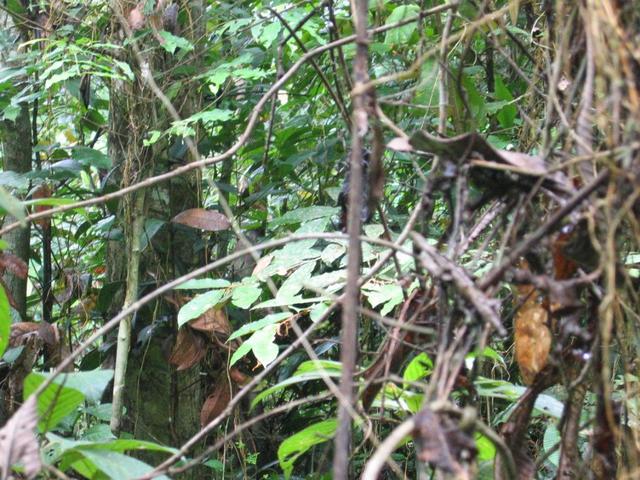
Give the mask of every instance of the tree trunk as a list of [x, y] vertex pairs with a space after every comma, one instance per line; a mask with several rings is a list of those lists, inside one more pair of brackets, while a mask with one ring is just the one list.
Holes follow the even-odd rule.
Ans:
[[[204, 400], [202, 383], [198, 367], [178, 373], [167, 361], [176, 335], [176, 307], [162, 300], [135, 314], [132, 323], [131, 350], [127, 356], [126, 369], [122, 371], [124, 384], [114, 385], [125, 393], [123, 399], [126, 412], [119, 427], [140, 439], [147, 439], [177, 447], [199, 429], [199, 412]], [[131, 252], [136, 245], [130, 235], [124, 235], [122, 240], [111, 242], [108, 249], [108, 277], [113, 286], [119, 286], [110, 313], [118, 312], [122, 308], [126, 288], [126, 301], [131, 302], [150, 289], [202, 264], [199, 231], [169, 222], [180, 211], [199, 206], [199, 175], [193, 173], [156, 186], [146, 191], [143, 234], [139, 239], [141, 246], [138, 280], [132, 280], [131, 268], [122, 252]], [[110, 91], [109, 155], [117, 168], [112, 180], [117, 186], [130, 185], [149, 175], [169, 170], [174, 163], [194, 160], [185, 152], [184, 140], [176, 137], [164, 138], [150, 147], [144, 147], [143, 141], [151, 130], [164, 131], [170, 126], [171, 118], [140, 72], [139, 58], [130, 50], [127, 58], [137, 77], [133, 83], [113, 80]], [[185, 85], [173, 100], [182, 118], [186, 118], [200, 108], [198, 91], [188, 84], [189, 78], [172, 78], [174, 58], [160, 48], [155, 37], [147, 36], [139, 46], [161, 91], [165, 92], [169, 86], [184, 81]], [[186, 16], [193, 24], [184, 26], [179, 34], [193, 42], [202, 37], [204, 8], [200, 0], [179, 5], [190, 10]], [[125, 232], [132, 230], [133, 217], [124, 206], [134, 201], [132, 197], [120, 201], [120, 205], [114, 207], [118, 228]], [[161, 457], [145, 452], [141, 458], [155, 464]], [[185, 478], [202, 478], [197, 469], [187, 473]], [[191, 62], [181, 61], [194, 65], [200, 54], [196, 45]], [[119, 340], [120, 347], [129, 350], [127, 342]], [[162, 226], [157, 230], [150, 227], [162, 221]], [[143, 329], [151, 335], [139, 335]], [[125, 325], [118, 336], [128, 330]]]
[[[24, 141], [31, 138], [31, 125], [28, 106], [22, 105], [19, 114], [14, 122], [6, 120], [0, 122], [0, 132], [2, 136], [3, 166], [4, 171], [13, 171], [19, 173], [24, 173], [31, 170], [32, 149], [31, 140]], [[12, 253], [28, 263], [29, 259], [30, 243], [30, 226], [16, 229], [6, 234], [2, 239], [7, 242], [6, 251]], [[6, 272], [2, 279], [14, 301], [21, 318], [26, 319], [26, 290], [27, 280], [18, 277], [10, 272]], [[5, 218], [5, 223], [12, 223], [17, 220], [8, 214]]]

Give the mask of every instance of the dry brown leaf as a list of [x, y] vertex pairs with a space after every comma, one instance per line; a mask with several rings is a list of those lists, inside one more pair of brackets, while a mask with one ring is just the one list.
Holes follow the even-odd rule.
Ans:
[[256, 276], [260, 274], [271, 262], [273, 258], [273, 254], [268, 254], [258, 260], [252, 272], [252, 276]]
[[219, 212], [211, 210], [207, 210], [202, 208], [195, 208], [193, 209], [185, 210], [174, 217], [171, 221], [177, 223], [196, 228], [208, 231], [219, 231], [228, 229], [230, 227], [230, 223], [226, 216]]
[[[548, 325], [549, 313], [545, 307], [538, 291], [531, 285], [519, 285], [517, 298], [522, 305], [516, 314], [514, 326], [515, 357], [525, 384], [531, 385], [539, 372], [546, 366], [551, 346], [551, 333]], [[519, 264], [522, 269], [529, 270], [529, 266], [525, 259]]]
[[0, 430], [0, 478], [4, 479], [11, 478], [11, 466], [19, 462], [24, 468], [24, 475], [29, 479], [33, 478], [41, 471], [41, 465], [39, 445], [35, 432], [38, 420], [36, 397], [31, 395]]
[[[48, 184], [44, 183], [36, 188], [32, 195], [33, 200], [40, 199], [50, 198], [52, 194], [51, 188]], [[36, 220], [37, 224], [44, 229], [49, 229], [51, 224], [51, 220], [49, 216], [48, 218], [43, 218]], [[40, 213], [51, 209], [51, 206], [47, 205], [36, 205], [34, 209], [36, 213]]]
[[219, 334], [227, 336], [230, 334], [232, 329], [225, 310], [224, 308], [211, 308], [195, 320], [189, 322], [189, 326], [194, 329], [209, 334]]
[[240, 385], [244, 385], [250, 381], [252, 377], [250, 377], [242, 372], [236, 368], [231, 368], [229, 371], [229, 376], [230, 378], [235, 384]]
[[414, 150], [409, 142], [409, 138], [405, 137], [396, 137], [387, 143], [387, 148], [395, 151], [402, 152], [411, 152]]
[[11, 272], [14, 275], [22, 279], [26, 279], [28, 273], [28, 269], [27, 265], [24, 260], [17, 256], [13, 254], [6, 252], [2, 252], [0, 255], [0, 273], [7, 271]]
[[31, 337], [39, 337], [43, 342], [45, 344], [50, 347], [56, 346], [59, 342], [59, 334], [57, 328], [53, 325], [47, 323], [29, 322], [19, 322], [11, 325], [11, 329], [9, 345], [13, 347], [24, 345], [27, 340]]
[[146, 22], [146, 18], [143, 12], [143, 3], [141, 2], [134, 8], [130, 11], [128, 15], [127, 22], [131, 30], [135, 31], [144, 28]]
[[189, 369], [200, 362], [204, 357], [206, 353], [206, 347], [204, 338], [189, 328], [185, 326], [178, 331], [176, 342], [169, 358], [169, 362], [177, 367], [178, 371]]
[[473, 157], [483, 159], [476, 167], [481, 169], [500, 167], [500, 170], [511, 171], [520, 175], [524, 178], [530, 178], [544, 177], [543, 185], [550, 189], [565, 193], [574, 190], [565, 175], [560, 172], [549, 173], [542, 157], [528, 154], [497, 149], [490, 144], [479, 133], [468, 133], [448, 138], [434, 136], [424, 131], [417, 131], [411, 137], [409, 142], [415, 149], [441, 156], [455, 162], [466, 162]]
[[218, 380], [213, 389], [203, 404], [200, 417], [201, 427], [205, 426], [219, 415], [227, 406], [231, 398], [231, 387], [226, 378], [226, 375], [221, 375]]
[[436, 413], [427, 408], [425, 408], [416, 414], [414, 436], [418, 447], [417, 454], [420, 461], [428, 463], [442, 471], [455, 474], [459, 478], [471, 478], [468, 471], [468, 467], [473, 461], [477, 453], [477, 448], [474, 438], [469, 434], [461, 430], [456, 422], [444, 414]]

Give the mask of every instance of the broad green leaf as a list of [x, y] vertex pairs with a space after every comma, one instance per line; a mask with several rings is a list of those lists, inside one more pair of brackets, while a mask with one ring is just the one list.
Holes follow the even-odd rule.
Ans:
[[370, 283], [365, 286], [364, 293], [372, 307], [375, 308], [379, 305], [385, 303], [384, 308], [379, 312], [383, 315], [388, 314], [393, 308], [404, 301], [403, 288], [396, 284], [388, 284]]
[[261, 329], [269, 325], [281, 322], [291, 317], [293, 314], [286, 312], [280, 312], [268, 315], [262, 319], [252, 322], [246, 324], [242, 326], [237, 330], [230, 335], [228, 341], [232, 340], [239, 337], [252, 333]]
[[229, 367], [231, 367], [239, 360], [249, 353], [252, 349], [252, 345], [247, 341], [245, 341], [239, 346], [233, 354], [231, 358], [229, 363]]
[[[526, 392], [526, 387], [512, 384], [506, 381], [490, 379], [482, 377], [478, 377], [478, 379], [474, 382], [478, 395], [486, 397], [500, 398], [515, 402]], [[534, 405], [534, 409], [539, 413], [550, 415], [556, 418], [561, 418], [564, 406], [560, 401], [548, 394], [542, 394], [538, 396]]]
[[186, 39], [182, 37], [174, 35], [171, 33], [163, 30], [158, 33], [163, 38], [164, 42], [162, 46], [168, 53], [174, 54], [178, 48], [185, 52], [189, 52], [193, 50], [194, 46]]
[[[99, 472], [108, 478], [114, 480], [132, 480], [144, 476], [153, 470], [153, 467], [141, 461], [118, 452], [86, 448], [76, 448], [66, 454], [73, 454], [76, 460], [69, 466], [87, 479], [104, 478]], [[155, 478], [168, 480], [168, 477], [164, 475], [154, 476]]]
[[262, 290], [258, 282], [253, 280], [242, 283], [233, 289], [231, 303], [240, 308], [247, 309], [261, 296]]
[[330, 307], [330, 304], [326, 302], [321, 302], [311, 307], [309, 311], [309, 317], [314, 323], [319, 321]]
[[62, 198], [46, 197], [44, 198], [40, 198], [29, 200], [22, 203], [26, 206], [58, 206], [71, 204], [75, 202], [75, 200], [71, 198]]
[[278, 457], [280, 465], [287, 479], [290, 478], [295, 461], [302, 455], [315, 445], [331, 440], [335, 434], [338, 423], [336, 419], [330, 419], [309, 426], [286, 439], [281, 443], [278, 452]]
[[9, 301], [3, 286], [0, 283], [0, 358], [2, 358], [7, 348], [9, 341], [12, 320], [11, 318]]
[[239, 68], [231, 71], [230, 73], [233, 77], [238, 78], [249, 80], [261, 79], [269, 76], [269, 73], [261, 69], [255, 68]]
[[241, 358], [252, 351], [259, 362], [266, 367], [277, 357], [279, 350], [278, 346], [274, 342], [276, 333], [278, 326], [274, 324], [269, 324], [256, 331], [235, 351], [230, 360], [230, 366], [232, 366]]
[[163, 132], [156, 130], [152, 130], [146, 133], [149, 135], [149, 138], [143, 139], [143, 145], [146, 146], [150, 146], [154, 144], [162, 137], [163, 133]]
[[[514, 125], [514, 121], [517, 115], [517, 109], [515, 105], [511, 104], [507, 104], [498, 112], [497, 117], [500, 124], [503, 128], [510, 128]], [[495, 96], [497, 100], [508, 102], [513, 101], [513, 96], [501, 77], [497, 75], [495, 77]]]
[[251, 409], [265, 398], [277, 392], [282, 390], [291, 385], [304, 382], [322, 379], [325, 375], [331, 377], [340, 377], [340, 372], [335, 370], [327, 370], [323, 373], [320, 369], [312, 372], [292, 376], [281, 382], [260, 392], [253, 400], [251, 404]]
[[29, 186], [29, 179], [22, 174], [12, 171], [8, 170], [6, 171], [0, 172], [0, 186], [10, 188], [14, 188], [20, 190], [26, 190]]
[[11, 365], [17, 360], [24, 349], [23, 345], [20, 346], [6, 349], [3, 356], [1, 357], [2, 361], [6, 362], [7, 364]]
[[[70, 388], [77, 390], [83, 394], [87, 402], [98, 404], [108, 384], [113, 377], [114, 373], [113, 369], [97, 369], [97, 370], [73, 372], [63, 374], [56, 378], [55, 382]], [[48, 377], [48, 374], [43, 375]]]
[[321, 259], [325, 264], [330, 265], [336, 260], [343, 256], [346, 252], [347, 248], [343, 245], [335, 243], [330, 243], [322, 252]]
[[156, 0], [144, 0], [143, 5], [143, 14], [146, 16], [150, 16], [153, 12], [153, 11], [156, 6]]
[[337, 361], [325, 360], [309, 360], [300, 364], [292, 376], [303, 375], [308, 373], [317, 372], [328, 371], [340, 373], [342, 369], [341, 363]]
[[27, 14], [25, 7], [20, 0], [7, 0], [6, 5], [7, 10], [10, 14], [19, 18], [24, 18]]
[[474, 359], [479, 357], [483, 357], [491, 360], [500, 365], [506, 369], [507, 367], [506, 363], [500, 354], [492, 348], [487, 346], [482, 352], [478, 353], [474, 352], [471, 352], [464, 358], [469, 359]]
[[339, 209], [335, 207], [321, 206], [316, 206], [312, 207], [305, 207], [290, 211], [281, 216], [269, 222], [270, 227], [281, 225], [285, 225], [306, 222], [319, 218], [328, 218], [338, 214], [339, 213]]
[[282, 28], [279, 22], [260, 23], [253, 27], [251, 31], [256, 42], [268, 49], [277, 38]]
[[430, 375], [433, 369], [433, 363], [429, 356], [423, 352], [414, 357], [407, 366], [403, 374], [403, 379], [408, 382], [413, 382], [421, 380]]
[[49, 90], [52, 86], [65, 81], [76, 76], [80, 75], [80, 70], [78, 65], [76, 64], [60, 72], [50, 76], [46, 81], [44, 86], [45, 90]]
[[543, 446], [545, 453], [555, 448], [555, 451], [549, 455], [548, 460], [551, 463], [558, 468], [560, 456], [560, 451], [557, 447], [561, 440], [561, 436], [556, 425], [550, 422], [546, 427], [543, 439]]
[[304, 282], [304, 285], [316, 289], [326, 289], [330, 292], [334, 292], [342, 288], [346, 280], [347, 274], [346, 269], [341, 269], [324, 273], [310, 278]]
[[[78, 390], [53, 383], [38, 397], [37, 403], [40, 420], [38, 424], [39, 430], [43, 432], [49, 431], [56, 427], [61, 420], [74, 411], [84, 401], [85, 396]], [[25, 400], [36, 390], [41, 383], [45, 381], [46, 376], [39, 373], [32, 372], [25, 378], [23, 394]]]
[[485, 98], [478, 90], [472, 77], [465, 74], [463, 77], [463, 81], [464, 91], [466, 95], [468, 104], [472, 118], [478, 127], [482, 127], [486, 121]]
[[153, 238], [158, 232], [166, 223], [166, 221], [154, 218], [149, 218], [145, 220], [144, 230], [141, 234], [140, 241], [140, 251], [145, 251], [145, 250]]
[[419, 393], [407, 391], [404, 391], [401, 396], [407, 408], [411, 413], [415, 413], [419, 412], [422, 407], [424, 400], [424, 393]]
[[[81, 440], [90, 441], [112, 441], [116, 439], [115, 435], [112, 432], [110, 427], [108, 423], [98, 423], [91, 426], [84, 432], [80, 438]], [[108, 418], [104, 421], [108, 422]]]
[[97, 418], [98, 420], [107, 421], [111, 418], [112, 412], [112, 403], [100, 403], [96, 405], [87, 406], [84, 410], [85, 414], [91, 415]]
[[207, 289], [221, 289], [230, 286], [230, 282], [226, 280], [222, 279], [215, 279], [205, 278], [203, 279], [195, 279], [189, 280], [174, 288], [177, 289], [186, 290]]
[[283, 283], [277, 292], [276, 299], [283, 301], [288, 301], [296, 296], [303, 288], [303, 283], [309, 279], [316, 265], [316, 261], [312, 261], [304, 264], [291, 274]]
[[95, 149], [82, 146], [77, 146], [73, 148], [71, 158], [77, 161], [84, 166], [92, 166], [99, 169], [110, 169], [112, 166], [112, 161], [107, 155]]
[[22, 222], [26, 215], [25, 208], [22, 202], [21, 202], [9, 194], [5, 189], [0, 186], [0, 208], [5, 210], [8, 213]]
[[213, 291], [198, 295], [186, 304], [182, 306], [178, 314], [178, 328], [179, 328], [190, 320], [197, 318], [210, 309], [217, 305], [222, 299], [225, 293], [225, 290], [211, 290]]
[[213, 109], [211, 110], [199, 112], [191, 116], [184, 120], [185, 122], [190, 123], [194, 123], [198, 121], [202, 121], [204, 125], [208, 125], [212, 124], [216, 122], [221, 122], [230, 120], [233, 116], [233, 112], [231, 110], [219, 109]]
[[416, 22], [412, 22], [406, 25], [387, 31], [384, 43], [388, 45], [399, 45], [407, 43], [411, 36], [417, 29], [417, 15], [420, 10], [420, 6], [413, 4], [397, 6], [387, 18], [385, 24], [390, 25], [409, 18], [416, 18]]
[[5, 120], [12, 122], [15, 122], [22, 108], [18, 105], [10, 104], [5, 107], [2, 111], [2, 114], [0, 115], [0, 119]]
[[252, 310], [262, 309], [266, 308], [270, 308], [285, 307], [285, 306], [292, 307], [295, 305], [314, 304], [314, 303], [323, 302], [329, 299], [325, 297], [304, 298], [300, 295], [292, 297], [288, 298], [277, 298], [262, 302], [252, 307]]
[[478, 449], [477, 458], [478, 461], [486, 461], [493, 460], [495, 456], [496, 452], [495, 446], [492, 441], [477, 431], [474, 435], [475, 440], [477, 449]]
[[277, 327], [275, 324], [264, 328], [254, 333], [250, 339], [250, 342], [252, 346], [252, 350], [257, 359], [263, 366], [267, 366], [277, 357], [279, 350], [278, 346], [274, 343]]
[[178, 451], [174, 448], [162, 445], [151, 441], [128, 438], [121, 438], [113, 440], [105, 441], [74, 440], [57, 435], [53, 433], [47, 433], [46, 436], [50, 443], [58, 448], [61, 453], [68, 449], [78, 448], [102, 450], [106, 450], [123, 453], [132, 450], [142, 450], [163, 452], [172, 454]]

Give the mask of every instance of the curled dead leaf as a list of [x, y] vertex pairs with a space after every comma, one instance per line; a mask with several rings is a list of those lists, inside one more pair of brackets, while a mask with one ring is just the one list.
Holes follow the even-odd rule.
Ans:
[[185, 210], [174, 217], [171, 221], [191, 227], [209, 231], [220, 231], [228, 229], [231, 225], [226, 216], [219, 212], [200, 208], [195, 208], [193, 209]]
[[427, 463], [445, 472], [454, 474], [459, 478], [472, 478], [469, 474], [469, 466], [474, 460], [477, 453], [476, 443], [472, 435], [460, 429], [456, 421], [442, 413], [435, 413], [426, 407], [416, 414], [414, 436], [418, 447], [417, 454], [420, 461]]
[[[48, 184], [44, 183], [36, 188], [32, 195], [33, 200], [50, 198], [52, 194], [51, 188]], [[48, 230], [51, 224], [51, 220], [49, 216], [48, 218], [43, 218], [36, 220], [37, 224], [44, 229]], [[48, 210], [52, 207], [48, 205], [36, 205], [34, 209], [36, 213], [40, 213]]]
[[12, 347], [23, 345], [32, 337], [38, 337], [46, 346], [53, 347], [59, 343], [60, 337], [57, 328], [53, 325], [47, 323], [29, 322], [19, 322], [11, 325], [11, 330], [9, 344]]
[[26, 279], [28, 273], [28, 269], [27, 265], [24, 260], [17, 256], [13, 254], [6, 252], [2, 252], [0, 255], [0, 274], [5, 273], [3, 272], [8, 271], [19, 278]]
[[[552, 335], [548, 325], [549, 319], [549, 313], [542, 300], [538, 291], [531, 285], [519, 285], [517, 289], [517, 297], [521, 305], [516, 314], [514, 324], [515, 357], [524, 382], [527, 386], [532, 384], [537, 374], [546, 366], [551, 346]], [[529, 270], [528, 262], [522, 260], [520, 264], [521, 269]]]
[[211, 308], [199, 317], [189, 323], [189, 326], [195, 330], [203, 332], [210, 335], [217, 334], [227, 336], [231, 333], [231, 326], [224, 308]]
[[143, 29], [146, 23], [146, 18], [143, 12], [143, 1], [135, 7], [130, 11], [127, 17], [127, 22], [132, 31]]
[[176, 342], [169, 358], [169, 362], [176, 367], [178, 371], [189, 369], [200, 362], [204, 357], [206, 353], [206, 348], [205, 339], [188, 327], [183, 327], [178, 332]]
[[[480, 134], [473, 132], [447, 138], [434, 136], [425, 131], [417, 131], [411, 136], [409, 143], [416, 149], [446, 158], [455, 163], [470, 163], [475, 168], [471, 170], [478, 179], [479, 184], [495, 186], [496, 181], [512, 183], [510, 174], [516, 175], [523, 180], [528, 180], [525, 185], [530, 185], [532, 179], [544, 177], [543, 184], [546, 188], [562, 193], [573, 192], [573, 188], [565, 175], [560, 172], [549, 172], [542, 157], [518, 152], [514, 152], [495, 148]], [[496, 174], [487, 176], [491, 170]]]
[[229, 371], [229, 376], [230, 378], [235, 384], [240, 385], [244, 385], [250, 381], [251, 379], [252, 378], [247, 375], [246, 375], [242, 372], [236, 368], [231, 368]]
[[387, 147], [388, 149], [400, 152], [410, 152], [415, 151], [409, 142], [409, 138], [405, 137], [396, 137], [387, 143]]
[[24, 467], [24, 474], [27, 479], [34, 478], [41, 470], [40, 450], [38, 441], [35, 434], [38, 418], [35, 396], [30, 396], [14, 414], [0, 431], [0, 467], [0, 478], [13, 478], [10, 473], [12, 466], [19, 463]]
[[201, 427], [205, 426], [222, 413], [229, 403], [231, 396], [231, 386], [228, 382], [225, 375], [221, 375], [203, 405], [201, 410], [200, 419]]
[[271, 262], [273, 258], [273, 254], [268, 254], [257, 261], [256, 265], [253, 270], [251, 275], [257, 277]]

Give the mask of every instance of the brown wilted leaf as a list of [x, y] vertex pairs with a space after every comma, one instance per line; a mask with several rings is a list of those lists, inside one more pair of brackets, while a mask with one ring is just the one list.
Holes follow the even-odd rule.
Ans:
[[246, 375], [242, 372], [236, 368], [231, 368], [229, 371], [229, 376], [230, 378], [235, 384], [240, 385], [244, 385], [250, 381], [251, 379], [252, 378], [247, 375]]
[[[516, 314], [514, 326], [515, 357], [525, 384], [531, 385], [539, 372], [546, 366], [551, 346], [551, 334], [548, 324], [550, 314], [543, 304], [538, 291], [531, 284], [517, 286], [517, 298], [522, 305]], [[529, 270], [528, 262], [522, 260], [520, 264], [521, 268]]]
[[177, 223], [196, 228], [208, 231], [219, 231], [228, 229], [230, 227], [230, 223], [226, 216], [219, 212], [211, 210], [207, 210], [202, 208], [195, 208], [193, 209], [185, 210], [174, 217], [171, 221]]
[[75, 291], [78, 284], [78, 274], [70, 269], [66, 269], [62, 272], [63, 278], [63, 287], [62, 291], [59, 290], [55, 292], [55, 298], [57, 302], [61, 304], [67, 302], [72, 299]]
[[[33, 192], [32, 196], [33, 200], [50, 198], [52, 194], [51, 188], [48, 184], [44, 183], [37, 187], [35, 191]], [[48, 230], [51, 224], [51, 220], [49, 216], [48, 218], [43, 218], [36, 220], [37, 224], [44, 229]], [[47, 205], [36, 205], [34, 209], [36, 213], [40, 213], [51, 209], [51, 206]]]
[[144, 28], [146, 22], [146, 18], [143, 12], [143, 2], [141, 2], [130, 11], [127, 17], [127, 22], [131, 30], [135, 31]]
[[24, 473], [27, 479], [33, 478], [41, 471], [41, 466], [39, 444], [35, 434], [38, 418], [35, 396], [30, 396], [8, 421], [0, 431], [0, 467], [0, 478], [13, 478], [10, 474], [12, 465], [19, 463], [24, 467]]
[[408, 138], [404, 137], [396, 137], [387, 143], [387, 148], [395, 151], [402, 152], [411, 152], [414, 150], [410, 143]]
[[[441, 156], [454, 162], [468, 162], [473, 158], [478, 158], [482, 160], [471, 162], [477, 169], [491, 169], [497, 172], [505, 171], [517, 174], [523, 178], [530, 178], [544, 177], [543, 185], [549, 189], [561, 192], [574, 191], [566, 177], [560, 172], [549, 174], [544, 161], [541, 157], [518, 152], [513, 152], [495, 148], [490, 144], [479, 133], [468, 133], [449, 138], [437, 137], [423, 131], [417, 131], [411, 137], [409, 142], [415, 149]], [[504, 173], [500, 178], [505, 181], [509, 181]]]
[[414, 437], [418, 447], [417, 454], [420, 461], [430, 464], [434, 467], [448, 473], [453, 473], [458, 478], [472, 478], [467, 466], [474, 460], [477, 453], [476, 443], [473, 437], [459, 428], [456, 422], [444, 414], [434, 412], [427, 408], [423, 408], [415, 417], [415, 424]]
[[30, 337], [38, 337], [46, 345], [50, 347], [56, 346], [59, 342], [59, 334], [57, 328], [53, 325], [47, 323], [29, 322], [19, 322], [11, 325], [11, 330], [9, 344], [12, 347], [23, 345], [28, 341]]
[[189, 369], [200, 362], [204, 357], [206, 353], [206, 347], [204, 338], [186, 326], [178, 331], [176, 342], [169, 358], [169, 362], [177, 367], [178, 371]]
[[257, 277], [271, 262], [273, 258], [273, 254], [268, 254], [257, 261], [256, 265], [253, 270], [251, 275]]
[[28, 269], [27, 265], [24, 260], [17, 256], [13, 254], [6, 252], [2, 252], [0, 255], [0, 275], [6, 271], [10, 272], [17, 277], [22, 279], [26, 279], [28, 273]]
[[226, 378], [226, 375], [221, 375], [218, 379], [218, 381], [202, 406], [200, 418], [201, 427], [205, 426], [219, 415], [227, 406], [231, 398], [231, 387]]
[[189, 326], [194, 329], [211, 335], [216, 334], [227, 336], [231, 333], [231, 326], [224, 308], [211, 308], [195, 320], [189, 322]]

